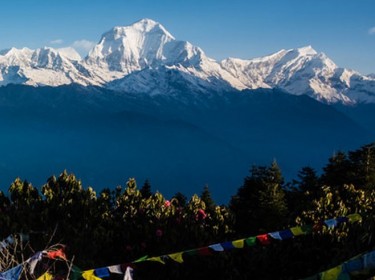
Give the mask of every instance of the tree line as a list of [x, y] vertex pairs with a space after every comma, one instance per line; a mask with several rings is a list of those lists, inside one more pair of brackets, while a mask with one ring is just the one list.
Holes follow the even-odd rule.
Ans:
[[[207, 257], [203, 256], [189, 257], [183, 264], [169, 263], [163, 265], [148, 262], [139, 264], [135, 270], [135, 279], [297, 279], [307, 277], [374, 248], [375, 212], [375, 142], [350, 152], [338, 152], [329, 159], [321, 175], [310, 167], [303, 167], [295, 180], [286, 183], [276, 160], [268, 166], [253, 166], [241, 186], [226, 205], [219, 205], [214, 202], [208, 187], [204, 187], [201, 193], [188, 198], [180, 192], [168, 199], [159, 192], [153, 192], [148, 180], [140, 188], [134, 179], [129, 179], [124, 187], [108, 188], [96, 193], [93, 188], [83, 188], [81, 181], [65, 171], [57, 177], [51, 176], [39, 190], [29, 182], [16, 178], [10, 187], [8, 193], [0, 192], [0, 240], [13, 233], [30, 233], [29, 245], [23, 248], [15, 258], [43, 249], [47, 244], [64, 243], [67, 255], [74, 258], [74, 264], [85, 269], [133, 261], [145, 255], [159, 255], [203, 246], [237, 238], [242, 238], [284, 229], [296, 225], [314, 225], [313, 234], [279, 242], [272, 242], [269, 246], [255, 247], [223, 253]], [[348, 224], [332, 229], [322, 226], [322, 220], [346, 215], [357, 212], [363, 217], [360, 224]]]

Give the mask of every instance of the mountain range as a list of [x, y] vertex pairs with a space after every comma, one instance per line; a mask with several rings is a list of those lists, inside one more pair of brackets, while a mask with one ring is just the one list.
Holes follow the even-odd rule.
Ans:
[[179, 190], [187, 195], [199, 192], [207, 183], [218, 202], [224, 202], [233, 195], [252, 165], [265, 165], [276, 159], [287, 179], [294, 178], [302, 166], [310, 166], [318, 170], [326, 164], [328, 158], [338, 151], [354, 149], [375, 140], [375, 77], [362, 75], [354, 71], [337, 67], [324, 53], [317, 53], [311, 46], [289, 50], [283, 50], [265, 57], [247, 60], [229, 58], [219, 62], [206, 56], [202, 49], [184, 41], [177, 40], [160, 24], [147, 18], [126, 27], [116, 27], [103, 34], [98, 44], [83, 59], [73, 48], [55, 49], [47, 47], [35, 50], [14, 48], [0, 52], [0, 126], [2, 133], [0, 140], [0, 189], [5, 189], [18, 175], [39, 186], [45, 182], [46, 177], [66, 169], [74, 173], [83, 180], [84, 185], [91, 185], [98, 190], [124, 183], [128, 177], [136, 177], [140, 183], [149, 178], [153, 188], [170, 197]]
[[98, 43], [83, 60], [73, 48], [55, 49], [47, 47], [35, 50], [11, 48], [0, 52], [0, 85], [19, 84], [38, 86], [58, 86], [70, 84], [77, 84], [85, 86], [97, 86], [122, 92], [147, 93], [151, 95], [162, 94], [172, 95], [179, 91], [179, 86], [183, 84], [184, 88], [196, 93], [231, 91], [240, 91], [246, 89], [269, 88], [278, 88], [295, 95], [307, 95], [323, 102], [348, 104], [363, 103], [375, 103], [375, 79], [373, 75], [364, 76], [355, 71], [339, 67], [323, 53], [318, 53], [310, 46], [288, 50], [283, 50], [267, 56], [246, 60], [233, 58], [217, 61], [208, 57], [202, 49], [186, 41], [177, 40], [159, 23], [149, 19], [143, 19], [129, 26], [123, 27], [116, 27], [103, 34]]

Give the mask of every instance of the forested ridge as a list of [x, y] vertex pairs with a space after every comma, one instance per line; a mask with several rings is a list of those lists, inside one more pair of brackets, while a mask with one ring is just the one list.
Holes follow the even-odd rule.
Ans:
[[[51, 176], [39, 190], [29, 182], [16, 178], [10, 187], [8, 193], [0, 192], [0, 241], [15, 233], [29, 234], [29, 239], [24, 245], [17, 243], [11, 258], [0, 248], [0, 272], [7, 270], [37, 252], [55, 244], [61, 244], [68, 259], [83, 270], [117, 264], [130, 264], [134, 269], [134, 279], [299, 279], [308, 277], [336, 266], [358, 255], [374, 250], [375, 212], [375, 142], [350, 152], [338, 152], [329, 159], [321, 174], [309, 167], [303, 167], [295, 180], [286, 183], [276, 160], [268, 166], [253, 166], [236, 193], [232, 196], [228, 205], [217, 205], [213, 200], [208, 186], [204, 186], [201, 193], [190, 198], [178, 192], [172, 198], [166, 198], [159, 192], [154, 192], [149, 181], [140, 185], [132, 178], [123, 186], [96, 192], [91, 187], [84, 189], [79, 179], [65, 171], [57, 177]], [[282, 230], [296, 226], [311, 226], [311, 234], [305, 234], [285, 240], [271, 240], [264, 246], [251, 246], [218, 253], [210, 250], [210, 256], [200, 255], [185, 255], [182, 263], [170, 261], [131, 263], [143, 256], [158, 256], [213, 244]], [[21, 278], [35, 279], [49, 269], [54, 274], [66, 277], [66, 267], [59, 265], [43, 265], [37, 265], [34, 276], [23, 271]], [[357, 223], [344, 222], [334, 227], [325, 226], [323, 221], [356, 213], [363, 218]], [[366, 279], [375, 272], [365, 270], [365, 274], [350, 275], [351, 279]], [[123, 276], [110, 275], [114, 279], [122, 279]]]

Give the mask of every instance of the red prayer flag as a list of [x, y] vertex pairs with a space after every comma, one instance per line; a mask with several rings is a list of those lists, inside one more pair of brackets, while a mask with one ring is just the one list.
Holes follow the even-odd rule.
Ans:
[[51, 259], [55, 259], [60, 258], [66, 260], [66, 256], [64, 251], [62, 247], [61, 249], [60, 249], [53, 251], [48, 251], [47, 253], [47, 257]]
[[256, 236], [257, 240], [263, 245], [269, 245], [271, 242], [270, 238], [268, 234], [262, 234], [264, 235], [260, 235]]
[[198, 255], [204, 256], [209, 255], [213, 254], [212, 253], [212, 252], [208, 247], [205, 247], [197, 249], [198, 253]]

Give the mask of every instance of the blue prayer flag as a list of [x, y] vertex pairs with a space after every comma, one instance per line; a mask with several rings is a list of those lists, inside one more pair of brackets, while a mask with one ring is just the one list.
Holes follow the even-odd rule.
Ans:
[[0, 273], [0, 279], [11, 280], [18, 280], [21, 273], [23, 269], [23, 267], [21, 264], [11, 269], [4, 272]]
[[106, 267], [102, 267], [104, 268], [98, 268], [94, 270], [95, 275], [100, 278], [107, 277], [111, 276], [110, 275], [109, 269]]
[[232, 243], [233, 242], [231, 242], [227, 241], [229, 242], [220, 243], [220, 244], [224, 249], [225, 250], [231, 250], [235, 248]]
[[363, 260], [364, 258], [364, 265], [365, 269], [374, 269], [375, 267], [375, 251], [373, 251], [369, 253], [364, 255]]
[[293, 235], [290, 229], [285, 230], [281, 231], [280, 230], [279, 234], [282, 240], [288, 239], [293, 237]]
[[325, 220], [324, 222], [327, 226], [329, 228], [333, 228], [337, 226], [337, 220], [335, 219], [327, 219], [329, 220]]
[[280, 232], [272, 232], [268, 234], [273, 238], [273, 239], [282, 240], [282, 238], [280, 234]]

